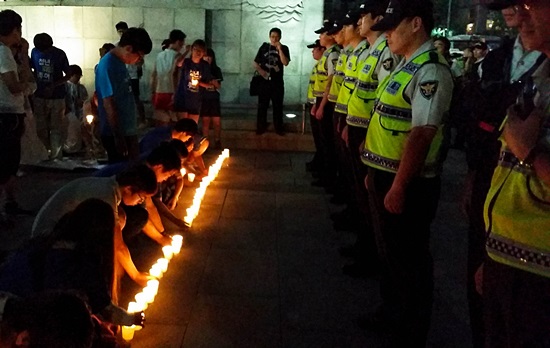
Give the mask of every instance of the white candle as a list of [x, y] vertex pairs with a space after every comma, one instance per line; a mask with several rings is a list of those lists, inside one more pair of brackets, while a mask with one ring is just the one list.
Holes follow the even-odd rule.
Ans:
[[188, 180], [189, 182], [193, 182], [195, 178], [195, 174], [193, 173], [189, 173], [187, 174]]
[[164, 258], [162, 258], [157, 260], [157, 264], [160, 265], [161, 268], [164, 274], [167, 270], [168, 266], [168, 260]]
[[162, 251], [165, 258], [169, 260], [171, 260], [171, 259], [173, 255], [173, 249], [171, 245], [167, 245], [167, 246], [162, 247]]
[[88, 124], [92, 124], [93, 120], [94, 120], [94, 116], [90, 114], [86, 116], [86, 120]]
[[161, 278], [163, 273], [162, 268], [160, 265], [156, 264], [154, 264], [151, 268], [149, 272], [152, 276], [157, 278]]

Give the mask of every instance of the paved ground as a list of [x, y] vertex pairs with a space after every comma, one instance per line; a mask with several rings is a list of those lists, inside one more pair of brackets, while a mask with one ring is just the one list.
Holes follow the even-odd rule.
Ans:
[[[329, 198], [323, 190], [309, 186], [311, 179], [304, 169], [304, 163], [311, 157], [310, 153], [266, 152], [232, 149], [231, 157], [207, 192], [201, 211], [185, 241], [181, 254], [172, 260], [168, 272], [161, 281], [158, 297], [146, 312], [148, 325], [138, 332], [131, 344], [132, 348], [219, 347], [381, 347], [383, 339], [357, 328], [354, 323], [357, 316], [373, 310], [379, 300], [376, 280], [355, 280], [341, 274], [341, 267], [347, 262], [338, 255], [338, 248], [354, 241], [354, 235], [332, 230], [329, 214], [341, 208], [329, 204]], [[436, 288], [432, 328], [428, 347], [470, 347], [465, 288], [466, 220], [459, 212], [457, 204], [465, 169], [463, 153], [450, 151], [443, 178], [443, 194], [432, 235], [432, 247], [435, 260]], [[67, 181], [91, 173], [87, 171], [57, 171], [27, 168], [27, 174], [20, 179], [22, 205], [37, 210], [53, 192]], [[19, 220], [16, 230], [0, 231], [1, 249], [10, 251], [28, 236], [32, 218]], [[142, 241], [132, 248], [137, 264], [145, 270], [160, 253], [158, 248]], [[180, 211], [189, 206], [193, 190], [187, 188], [178, 206]], [[124, 282], [123, 300], [138, 291], [128, 282]]]

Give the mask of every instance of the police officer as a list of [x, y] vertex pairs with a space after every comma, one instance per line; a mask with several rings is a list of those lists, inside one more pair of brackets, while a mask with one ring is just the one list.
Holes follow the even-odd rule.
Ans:
[[486, 327], [485, 347], [550, 347], [550, 245], [550, 52], [550, 2], [517, 0], [514, 8], [519, 16], [519, 33], [524, 47], [529, 50], [539, 50], [547, 58], [532, 75], [537, 94], [533, 97], [532, 90], [523, 92], [514, 106], [508, 109], [507, 118], [501, 139], [502, 143], [498, 164], [495, 170], [485, 204], [485, 216], [488, 256], [482, 269], [485, 329]]
[[[506, 40], [502, 46], [489, 52], [482, 62], [480, 82], [475, 86], [476, 92], [471, 94], [476, 96], [467, 102], [474, 107], [473, 117], [467, 132], [466, 143], [466, 155], [468, 166], [468, 171], [465, 182], [464, 208], [469, 217], [468, 243], [467, 290], [471, 327], [474, 347], [484, 347], [482, 304], [482, 296], [476, 292], [474, 274], [485, 258], [486, 227], [483, 218], [483, 208], [494, 170], [497, 164], [500, 151], [499, 129], [505, 117], [507, 108], [514, 103], [523, 88], [532, 89], [533, 84], [531, 75], [545, 58], [540, 52], [524, 49], [520, 35], [514, 40]], [[519, 24], [519, 15], [510, 0], [496, 0], [488, 4], [489, 9], [500, 9], [508, 27], [517, 28]]]
[[451, 72], [444, 57], [438, 54], [429, 36], [434, 26], [433, 7], [431, 0], [391, 0], [383, 19], [371, 28], [375, 31], [386, 31], [388, 46], [394, 54], [403, 55], [404, 59], [390, 76], [379, 87], [373, 113], [366, 136], [363, 157], [369, 167], [367, 181], [378, 250], [382, 268], [380, 289], [383, 303], [374, 315], [360, 322], [361, 326], [373, 330], [382, 329], [391, 329], [394, 347], [424, 347], [430, 323], [433, 298], [433, 263], [429, 248], [430, 228], [439, 202], [441, 162], [439, 156], [442, 146], [444, 116], [449, 110], [453, 86]]
[[361, 161], [360, 148], [365, 139], [368, 125], [376, 97], [376, 90], [380, 81], [384, 80], [394, 69], [400, 58], [392, 53], [388, 47], [385, 36], [382, 32], [372, 31], [371, 27], [382, 19], [389, 1], [381, 1], [371, 0], [360, 4], [359, 11], [361, 16], [359, 30], [360, 35], [366, 38], [370, 47], [359, 57], [357, 65], [357, 79], [356, 84], [348, 103], [347, 125], [348, 143], [355, 183], [354, 190], [362, 218], [365, 223], [359, 230], [355, 246], [350, 255], [356, 257], [356, 263], [344, 266], [344, 273], [353, 276], [366, 275], [371, 274], [375, 266], [376, 252], [370, 219], [370, 210], [368, 206], [368, 195], [364, 184], [367, 168]]
[[335, 221], [334, 226], [335, 230], [356, 230], [360, 225], [361, 215], [358, 210], [358, 203], [354, 193], [355, 183], [351, 158], [352, 155], [349, 150], [347, 142], [347, 133], [346, 120], [349, 100], [354, 89], [358, 71], [358, 61], [366, 59], [368, 43], [359, 33], [359, 27], [360, 13], [357, 11], [351, 11], [346, 14], [342, 21], [343, 29], [342, 29], [345, 40], [352, 49], [347, 58], [344, 71], [344, 79], [338, 94], [335, 106], [335, 118], [338, 118], [339, 128], [341, 131], [339, 142], [341, 160], [342, 164], [342, 174], [347, 190], [350, 194], [348, 198], [348, 208], [349, 216]]
[[310, 111], [314, 106], [316, 101], [314, 93], [314, 86], [316, 81], [319, 62], [322, 58], [326, 48], [322, 46], [319, 39], [318, 39], [312, 44], [306, 46], [311, 49], [313, 58], [316, 62], [310, 75], [307, 92], [307, 99], [306, 108], [309, 115], [310, 113], [310, 122], [316, 150], [314, 157], [311, 161], [306, 163], [306, 170], [311, 171], [317, 171], [321, 169], [323, 161], [323, 158], [321, 140], [320, 125], [316, 118], [311, 115]]
[[325, 21], [323, 27], [314, 32], [319, 33], [319, 39], [321, 44], [326, 50], [317, 67], [317, 75], [313, 90], [316, 102], [311, 111], [312, 116], [320, 123], [320, 140], [324, 162], [320, 174], [320, 180], [327, 185], [333, 184], [335, 180], [337, 171], [336, 164], [336, 152], [334, 144], [334, 132], [332, 119], [334, 108], [334, 103], [328, 101], [328, 96], [340, 50], [333, 37], [326, 32], [333, 26], [332, 21]]

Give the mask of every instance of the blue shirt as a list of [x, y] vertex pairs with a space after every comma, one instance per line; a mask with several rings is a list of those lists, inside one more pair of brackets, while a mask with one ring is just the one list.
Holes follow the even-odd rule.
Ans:
[[120, 133], [125, 136], [132, 136], [137, 134], [137, 121], [135, 111], [135, 103], [126, 66], [118, 57], [109, 52], [99, 62], [96, 73], [95, 86], [98, 97], [98, 107], [101, 135], [104, 136], [113, 136], [114, 134], [107, 120], [107, 115], [104, 107], [103, 98], [113, 97], [114, 105], [117, 114]]
[[42, 52], [35, 48], [32, 49], [31, 54], [31, 63], [37, 83], [37, 88], [34, 95], [39, 98], [52, 99], [61, 99], [65, 98], [66, 92], [65, 84], [61, 84], [53, 89], [51, 96], [46, 89], [46, 87], [63, 78], [63, 73], [67, 74], [69, 65], [67, 57], [64, 51], [56, 47], [52, 47]]
[[140, 141], [139, 144], [140, 149], [140, 153], [149, 152], [160, 145], [162, 142], [171, 140], [172, 126], [166, 125], [168, 126], [164, 126], [156, 127], [150, 131], [146, 133]]

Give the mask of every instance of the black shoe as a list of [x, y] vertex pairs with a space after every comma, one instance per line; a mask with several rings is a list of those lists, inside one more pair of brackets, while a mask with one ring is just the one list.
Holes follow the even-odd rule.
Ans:
[[399, 311], [397, 308], [391, 309], [387, 306], [383, 304], [378, 307], [375, 312], [369, 315], [365, 316], [360, 316], [357, 320], [357, 324], [361, 329], [368, 330], [373, 332], [382, 333], [392, 333], [396, 331], [400, 326], [399, 319]]
[[335, 221], [342, 220], [350, 219], [351, 215], [348, 209], [347, 208], [341, 211], [337, 212], [335, 212], [330, 214], [330, 219], [335, 222]]
[[317, 171], [312, 171], [311, 174], [313, 178], [317, 179], [321, 178], [321, 172]]
[[285, 136], [286, 133], [282, 130], [278, 130], [277, 129], [276, 134], [280, 136]]
[[256, 134], [259, 135], [261, 135], [265, 133], [266, 131], [266, 129], [262, 128], [260, 128], [256, 130]]
[[368, 264], [364, 263], [355, 263], [343, 266], [342, 270], [343, 274], [349, 276], [353, 278], [371, 278], [375, 277], [379, 274], [374, 267]]
[[11, 216], [6, 215], [8, 214], [2, 213], [0, 211], [0, 228], [5, 229], [12, 229], [15, 227], [15, 223]]
[[306, 162], [305, 166], [307, 172], [318, 172], [322, 170], [322, 166], [314, 160], [313, 160], [309, 162]]
[[322, 178], [319, 178], [319, 179], [312, 182], [311, 183], [312, 186], [319, 187], [327, 187], [329, 184], [330, 183], [326, 180]]
[[358, 224], [352, 219], [348, 219], [344, 220], [338, 220], [333, 223], [333, 229], [337, 231], [354, 232], [358, 232], [359, 228]]
[[336, 205], [343, 205], [347, 203], [347, 201], [343, 195], [336, 194], [330, 199], [330, 203]]
[[350, 258], [354, 258], [356, 257], [358, 253], [356, 249], [355, 245], [348, 245], [350, 246], [341, 247], [338, 249], [339, 253], [342, 257]]
[[33, 211], [24, 209], [19, 206], [17, 202], [13, 201], [12, 201], [5, 203], [5, 213], [9, 215], [14, 216], [21, 215], [34, 216], [34, 212]]

